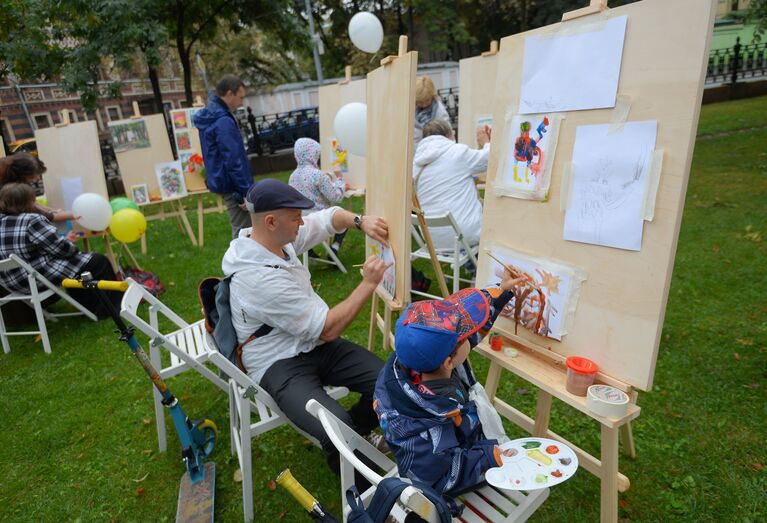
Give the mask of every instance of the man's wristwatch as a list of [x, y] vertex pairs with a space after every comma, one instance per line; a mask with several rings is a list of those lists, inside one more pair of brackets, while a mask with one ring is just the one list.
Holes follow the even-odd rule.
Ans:
[[362, 215], [356, 215], [354, 218], [353, 222], [356, 229], [361, 230], [362, 219], [363, 219]]

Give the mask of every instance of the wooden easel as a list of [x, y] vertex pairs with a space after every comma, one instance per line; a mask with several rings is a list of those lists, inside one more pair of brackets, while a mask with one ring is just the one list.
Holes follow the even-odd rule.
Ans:
[[[627, 456], [636, 456], [630, 422], [638, 417], [637, 390], [651, 389], [692, 155], [715, 5], [711, 2], [646, 0], [607, 11], [605, 0], [592, 0], [588, 7], [564, 14], [562, 23], [505, 38], [500, 51], [494, 102], [494, 119], [498, 121], [509, 111], [516, 111], [521, 94], [520, 72], [524, 61], [524, 42], [527, 37], [591, 29], [592, 25], [624, 15], [628, 16], [618, 94], [635, 100], [631, 109], [631, 121], [653, 120], [658, 122], [656, 152], [673, 151], [673, 158], [663, 163], [653, 221], [644, 223], [642, 250], [631, 252], [563, 240], [560, 205], [566, 200], [566, 191], [554, 184], [546, 204], [523, 200], [510, 202], [496, 195], [486, 196], [482, 235], [482, 248], [497, 242], [533, 255], [560, 260], [583, 269], [588, 277], [581, 290], [572, 324], [560, 341], [541, 337], [521, 327], [516, 335], [512, 321], [500, 317], [493, 328], [505, 338], [505, 344], [518, 350], [515, 357], [491, 350], [485, 342], [475, 352], [491, 361], [485, 389], [500, 414], [532, 434], [560, 440], [575, 450], [584, 469], [600, 478], [600, 517], [602, 522], [617, 522], [619, 493], [628, 490], [631, 481], [618, 470], [620, 440]], [[618, 418], [604, 418], [588, 410], [585, 399], [567, 392], [564, 361], [567, 355], [586, 356], [598, 362], [601, 371], [595, 380], [625, 391], [631, 400], [626, 414]], [[557, 398], [599, 423], [601, 438], [599, 458], [587, 453], [549, 429], [552, 399]], [[553, 175], [564, 179], [565, 165], [571, 161], [578, 126], [610, 123], [619, 113], [617, 103], [615, 108], [568, 111], [554, 159]], [[534, 416], [526, 415], [497, 396], [502, 372], [509, 371], [540, 389]], [[678, 23], [684, 18], [690, 34], [677, 54], [664, 53]], [[487, 178], [498, 176], [502, 150], [493, 148]], [[534, 228], [519, 227], [512, 236], [507, 233], [505, 223], [536, 223]], [[489, 257], [480, 255], [478, 275], [489, 275]], [[498, 127], [494, 139], [504, 143], [505, 129]], [[626, 275], [632, 275], [632, 284], [626, 286]], [[580, 19], [591, 14], [592, 20]]]
[[[152, 201], [142, 204], [138, 204], [141, 210], [159, 207], [159, 213], [148, 215], [144, 212], [147, 221], [163, 220], [167, 217], [175, 217], [181, 233], [187, 235], [194, 246], [198, 245], [197, 240], [187, 216], [180, 198], [170, 200]], [[138, 120], [143, 118], [137, 101], [132, 101], [133, 115], [129, 118], [132, 120]], [[142, 255], [147, 253], [147, 243], [146, 233], [140, 238]], [[171, 208], [170, 212], [165, 212], [165, 206], [166, 202]], [[168, 153], [170, 153], [170, 147], [168, 143]], [[130, 187], [126, 187], [127, 192]], [[146, 169], [146, 166], [141, 167]]]
[[[368, 149], [366, 158], [368, 178], [367, 183], [366, 213], [382, 216], [387, 220], [389, 227], [389, 242], [395, 255], [396, 271], [396, 283], [395, 296], [391, 296], [379, 286], [372, 298], [371, 315], [368, 342], [368, 349], [373, 350], [376, 329], [382, 330], [384, 351], [393, 346], [392, 319], [393, 313], [402, 311], [406, 306], [410, 288], [410, 268], [412, 185], [412, 169], [417, 53], [407, 51], [407, 36], [400, 36], [397, 56], [388, 56], [381, 61], [381, 67], [368, 74], [366, 96], [368, 107], [367, 136]], [[384, 133], [385, 128], [396, 128], [406, 132]], [[379, 299], [383, 302], [383, 316], [378, 311]]]

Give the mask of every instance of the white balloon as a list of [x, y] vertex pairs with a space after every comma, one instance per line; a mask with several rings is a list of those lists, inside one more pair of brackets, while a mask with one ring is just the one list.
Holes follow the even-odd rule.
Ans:
[[367, 108], [366, 104], [358, 102], [353, 102], [347, 104], [340, 108], [335, 117], [333, 127], [337, 138], [341, 146], [354, 155], [365, 156], [366, 152], [367, 126]]
[[94, 231], [101, 231], [107, 229], [112, 215], [112, 209], [106, 198], [94, 193], [84, 193], [77, 197], [72, 204], [72, 211], [75, 217], [79, 216], [78, 223], [87, 229]]
[[348, 30], [350, 38], [354, 45], [361, 50], [368, 53], [376, 53], [380, 48], [383, 41], [383, 28], [379, 19], [373, 14], [369, 12], [359, 12], [352, 17], [349, 23]]

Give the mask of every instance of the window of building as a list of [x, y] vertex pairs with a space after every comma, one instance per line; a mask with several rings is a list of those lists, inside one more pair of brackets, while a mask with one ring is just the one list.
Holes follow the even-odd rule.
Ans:
[[1, 121], [3, 134], [5, 141], [6, 139], [6, 144], [10, 144], [16, 140], [10, 120], [7, 118], [2, 118]]
[[69, 115], [69, 119], [70, 123], [74, 123], [79, 121], [77, 113], [75, 110], [67, 110], [67, 111]]
[[105, 110], [106, 109], [108, 121], [122, 120], [123, 118], [121, 107], [117, 105], [112, 106], [106, 106]]
[[35, 123], [36, 129], [41, 129], [51, 127], [53, 126], [53, 121], [50, 112], [45, 112], [43, 113], [34, 113], [31, 115]]

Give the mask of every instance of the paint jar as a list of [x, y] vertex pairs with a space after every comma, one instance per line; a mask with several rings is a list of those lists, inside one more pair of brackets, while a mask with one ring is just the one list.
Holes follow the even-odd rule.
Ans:
[[492, 350], [497, 351], [502, 351], [503, 347], [503, 343], [502, 339], [500, 335], [493, 332], [490, 336], [490, 346]]
[[567, 371], [566, 390], [572, 394], [579, 396], [586, 396], [588, 388], [593, 384], [598, 368], [597, 364], [586, 358], [574, 356], [569, 356], [566, 360]]

